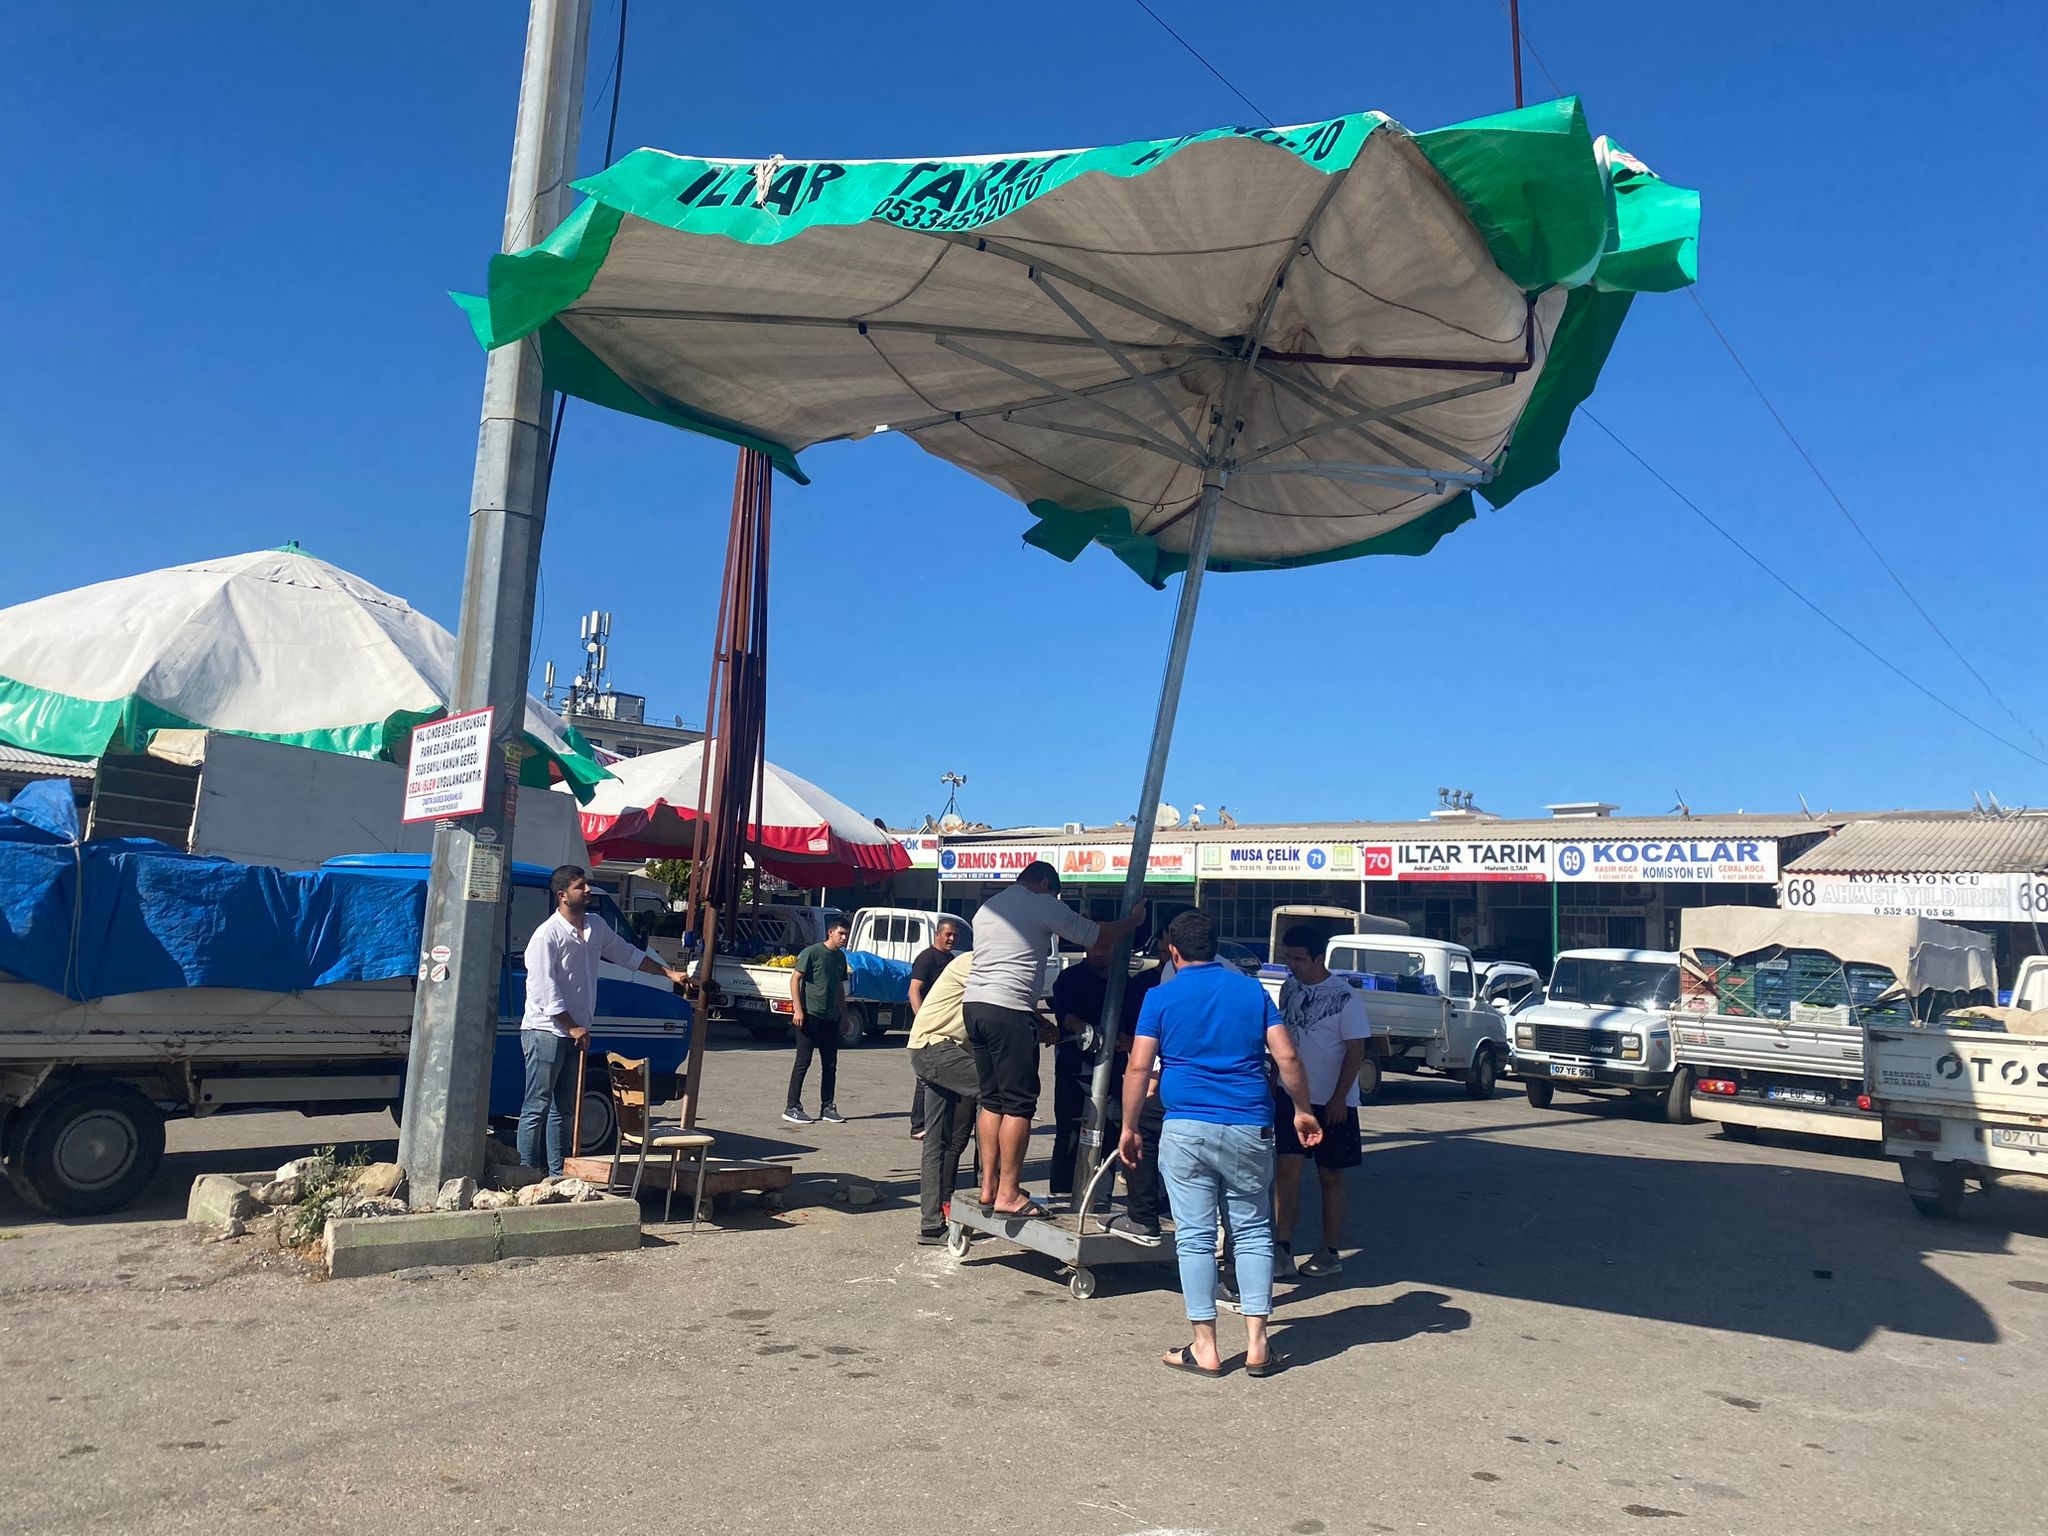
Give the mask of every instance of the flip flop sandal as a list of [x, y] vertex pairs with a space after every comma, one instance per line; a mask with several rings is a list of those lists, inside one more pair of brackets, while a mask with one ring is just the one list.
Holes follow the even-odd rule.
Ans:
[[1246, 1364], [1245, 1373], [1252, 1378], [1264, 1378], [1279, 1374], [1288, 1367], [1289, 1357], [1283, 1354], [1272, 1353], [1266, 1362], [1256, 1365]]
[[1221, 1368], [1204, 1368], [1192, 1357], [1192, 1343], [1177, 1347], [1168, 1353], [1178, 1353], [1182, 1357], [1178, 1362], [1163, 1358], [1161, 1364], [1169, 1369], [1184, 1372], [1211, 1379], [1219, 1378], [1223, 1374]]
[[1001, 1220], [1019, 1219], [1024, 1220], [1053, 1220], [1052, 1214], [1044, 1205], [1032, 1199], [1026, 1205], [1015, 1210], [1005, 1210], [992, 1206], [983, 1207], [985, 1215]]

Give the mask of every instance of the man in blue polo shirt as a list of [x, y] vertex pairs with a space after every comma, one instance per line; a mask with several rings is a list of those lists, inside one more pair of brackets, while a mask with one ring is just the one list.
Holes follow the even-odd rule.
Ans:
[[1217, 962], [1214, 921], [1192, 909], [1177, 916], [1167, 928], [1165, 941], [1177, 974], [1146, 995], [1124, 1084], [1124, 1128], [1118, 1152], [1127, 1167], [1135, 1167], [1144, 1152], [1138, 1124], [1154, 1062], [1159, 1062], [1163, 1122], [1157, 1156], [1173, 1212], [1184, 1301], [1194, 1338], [1161, 1357], [1166, 1366], [1213, 1378], [1222, 1372], [1216, 1330], [1216, 1237], [1220, 1211], [1228, 1211], [1242, 1313], [1248, 1326], [1247, 1375], [1270, 1376], [1285, 1365], [1271, 1350], [1267, 1334], [1273, 1275], [1272, 1193], [1275, 1145], [1273, 1099], [1266, 1070], [1268, 1053], [1276, 1065], [1300, 1145], [1313, 1148], [1322, 1138], [1305, 1074], [1287, 1029], [1259, 982]]

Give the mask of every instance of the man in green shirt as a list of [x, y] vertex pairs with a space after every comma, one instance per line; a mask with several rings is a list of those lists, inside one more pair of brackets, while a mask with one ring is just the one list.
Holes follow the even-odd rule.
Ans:
[[821, 1109], [818, 1119], [832, 1123], [844, 1122], [835, 1102], [839, 1033], [850, 966], [844, 952], [850, 929], [844, 920], [833, 921], [823, 943], [811, 945], [798, 956], [791, 974], [792, 1023], [799, 1037], [782, 1120], [799, 1125], [813, 1123], [801, 1104], [802, 1090], [814, 1050], [821, 1059]]

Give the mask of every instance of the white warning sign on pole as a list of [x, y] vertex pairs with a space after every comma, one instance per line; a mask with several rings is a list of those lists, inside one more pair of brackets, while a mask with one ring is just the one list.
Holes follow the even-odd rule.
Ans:
[[488, 754], [493, 710], [486, 708], [426, 723], [413, 729], [402, 820], [409, 823], [479, 814], [483, 810], [486, 773], [492, 762]]

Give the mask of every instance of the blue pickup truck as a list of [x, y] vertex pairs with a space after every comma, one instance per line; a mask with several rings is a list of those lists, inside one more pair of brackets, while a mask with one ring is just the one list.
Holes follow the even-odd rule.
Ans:
[[[601, 1070], [607, 1052], [649, 1060], [657, 1102], [678, 1096], [690, 1041], [690, 1009], [667, 980], [605, 964], [599, 975], [596, 1022], [591, 1036], [578, 1150], [583, 1156], [609, 1152], [616, 1132], [615, 1110]], [[506, 915], [507, 926], [500, 987], [498, 1044], [491, 1075], [490, 1116], [506, 1130], [516, 1120], [523, 1097], [523, 1061], [518, 1035], [525, 999], [524, 949], [529, 938], [552, 910], [548, 888], [551, 871], [536, 865], [514, 864]], [[425, 882], [430, 858], [419, 854], [350, 855], [326, 861], [323, 867]], [[602, 891], [593, 892], [590, 914], [631, 940], [632, 933], [617, 905]]]
[[[317, 1115], [383, 1110], [402, 1101], [428, 869], [426, 855], [362, 855], [334, 859], [317, 871], [295, 872], [185, 853], [148, 840], [82, 841], [74, 817], [47, 814], [18, 800], [0, 806], [0, 1171], [27, 1202], [49, 1212], [80, 1216], [122, 1209], [148, 1185], [162, 1161], [167, 1119], [287, 1109]], [[658, 1094], [676, 1092], [690, 1045], [691, 1010], [664, 979], [604, 968], [591, 1048], [649, 1059]], [[515, 864], [509, 900], [490, 1114], [503, 1123], [518, 1114], [524, 1076], [517, 1030], [524, 1002], [523, 946], [549, 909], [547, 868]], [[616, 1118], [601, 1075], [591, 1075], [583, 1104], [581, 1150], [608, 1148]], [[617, 908], [602, 899], [597, 917], [620, 926]]]

